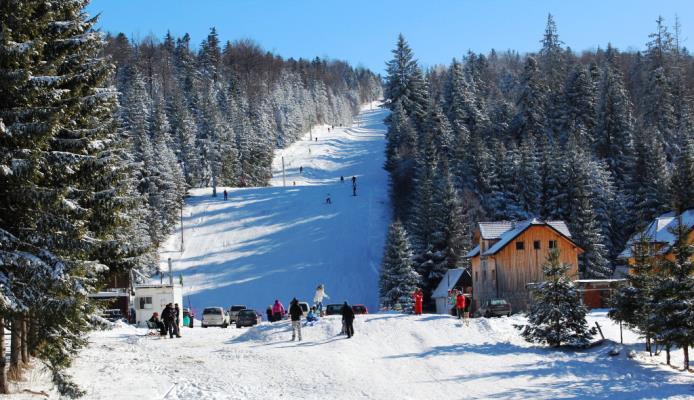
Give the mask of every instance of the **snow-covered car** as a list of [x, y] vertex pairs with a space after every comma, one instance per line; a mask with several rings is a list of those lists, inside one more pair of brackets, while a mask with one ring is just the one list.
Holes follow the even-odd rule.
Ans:
[[494, 316], [510, 316], [512, 312], [511, 305], [504, 299], [490, 299], [482, 303], [476, 314], [487, 318]]
[[258, 324], [262, 321], [262, 317], [259, 313], [252, 309], [245, 309], [239, 311], [236, 321], [236, 328], [239, 328], [249, 326], [253, 326]]
[[352, 309], [355, 315], [362, 314], [368, 314], [368, 309], [365, 305], [361, 304], [354, 304], [356, 305], [352, 305]]
[[202, 328], [206, 328], [210, 326], [219, 326], [223, 328], [227, 328], [229, 324], [229, 316], [222, 307], [208, 307], [203, 310], [203, 314], [201, 324]]
[[240, 311], [245, 309], [248, 308], [244, 305], [232, 305], [229, 309], [229, 313], [228, 311], [229, 316], [230, 324], [233, 324], [235, 322]]
[[343, 304], [330, 304], [326, 306], [325, 310], [325, 314], [328, 315], [341, 315], [342, 313]]

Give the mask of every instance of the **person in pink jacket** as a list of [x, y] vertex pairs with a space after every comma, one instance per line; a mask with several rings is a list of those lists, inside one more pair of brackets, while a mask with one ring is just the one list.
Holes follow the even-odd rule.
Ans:
[[285, 309], [281, 302], [277, 299], [275, 301], [272, 309], [273, 313], [273, 319], [276, 321], [280, 321], [283, 317], [285, 313]]

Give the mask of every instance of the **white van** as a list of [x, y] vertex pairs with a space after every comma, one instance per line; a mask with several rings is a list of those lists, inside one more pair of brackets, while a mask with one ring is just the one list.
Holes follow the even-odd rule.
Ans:
[[210, 326], [219, 326], [223, 328], [227, 328], [229, 324], [229, 316], [222, 307], [208, 307], [203, 310], [203, 312], [201, 324], [202, 328], [206, 328]]

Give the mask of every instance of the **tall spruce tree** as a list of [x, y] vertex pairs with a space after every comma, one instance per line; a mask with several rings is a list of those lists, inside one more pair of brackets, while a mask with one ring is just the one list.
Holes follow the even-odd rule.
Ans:
[[382, 308], [389, 309], [400, 308], [405, 311], [411, 310], [413, 303], [412, 295], [414, 291], [420, 283], [420, 277], [413, 268], [411, 259], [412, 255], [406, 231], [401, 223], [397, 220], [390, 226], [387, 238], [381, 268], [379, 287], [380, 303]]

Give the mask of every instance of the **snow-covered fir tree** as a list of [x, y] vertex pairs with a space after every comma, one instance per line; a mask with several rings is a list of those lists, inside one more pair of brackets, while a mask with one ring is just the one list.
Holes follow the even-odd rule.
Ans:
[[407, 233], [401, 223], [397, 220], [390, 225], [386, 243], [381, 268], [379, 284], [380, 303], [382, 308], [390, 309], [399, 308], [406, 310], [410, 310], [413, 305], [413, 297], [414, 290], [420, 285], [420, 277], [414, 269], [411, 260], [412, 254]]
[[533, 301], [527, 316], [528, 324], [517, 326], [521, 334], [528, 342], [547, 344], [552, 347], [557, 347], [563, 344], [576, 345], [587, 345], [594, 334], [594, 328], [589, 329], [585, 317], [588, 311], [586, 307], [581, 304], [578, 290], [565, 274], [570, 269], [568, 265], [561, 263], [558, 250], [554, 250], [549, 253], [548, 258], [543, 267], [545, 281], [538, 283], [532, 290]]

